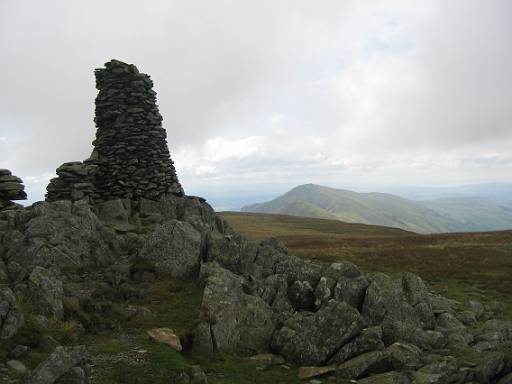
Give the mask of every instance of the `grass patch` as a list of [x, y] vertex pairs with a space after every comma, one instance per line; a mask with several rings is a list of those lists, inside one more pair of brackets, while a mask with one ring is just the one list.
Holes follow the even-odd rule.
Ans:
[[[100, 344], [97, 349], [98, 353], [115, 356], [113, 360], [106, 360], [108, 363], [101, 367], [98, 367], [95, 383], [102, 384], [141, 384], [145, 383], [162, 384], [167, 384], [175, 382], [174, 379], [178, 377], [180, 372], [188, 372], [190, 369], [190, 365], [181, 354], [166, 345], [154, 343], [141, 337], [136, 342], [137, 347], [131, 347], [126, 343], [113, 340], [104, 344]], [[140, 351], [146, 351], [141, 354]]]
[[245, 384], [290, 383], [301, 383], [302, 381], [297, 378], [297, 369], [293, 368], [287, 369], [280, 366], [266, 367], [262, 367], [239, 358], [228, 356], [219, 356], [217, 359], [200, 362], [203, 369], [208, 372], [216, 373], [209, 378], [209, 383], [220, 384]]
[[150, 290], [143, 299], [134, 302], [134, 304], [143, 306], [151, 311], [152, 315], [132, 321], [129, 326], [137, 328], [149, 329], [155, 327], [167, 327], [171, 328], [181, 336], [194, 329], [199, 316], [199, 312], [202, 298], [202, 292], [197, 281], [165, 280], [161, 280], [153, 284]]

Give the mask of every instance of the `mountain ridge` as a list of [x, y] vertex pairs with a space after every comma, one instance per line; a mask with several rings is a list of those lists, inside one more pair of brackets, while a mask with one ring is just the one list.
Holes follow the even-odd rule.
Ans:
[[502, 230], [512, 228], [512, 209], [508, 206], [494, 202], [490, 199], [475, 197], [455, 197], [421, 201], [411, 200], [388, 193], [372, 192], [359, 193], [344, 189], [339, 189], [313, 184], [305, 184], [296, 187], [282, 195], [268, 202], [249, 205], [242, 207], [241, 212], [278, 213], [299, 216], [331, 219], [335, 218], [342, 221], [396, 227], [420, 233], [463, 232]]

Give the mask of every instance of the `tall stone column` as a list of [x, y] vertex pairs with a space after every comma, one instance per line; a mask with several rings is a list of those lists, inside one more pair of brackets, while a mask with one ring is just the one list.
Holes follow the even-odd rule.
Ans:
[[149, 76], [139, 72], [135, 66], [111, 59], [103, 68], [95, 70], [96, 86], [99, 91], [96, 101], [96, 114], [95, 121], [97, 128], [96, 139], [93, 143], [94, 149], [92, 157], [88, 162], [97, 165], [93, 179], [95, 200], [107, 200], [117, 198], [140, 198], [157, 199], [161, 196], [169, 193], [182, 195], [184, 192], [177, 178], [174, 166], [169, 153], [166, 138], [166, 132], [161, 126], [162, 119], [156, 103], [156, 94], [152, 89], [153, 83]]

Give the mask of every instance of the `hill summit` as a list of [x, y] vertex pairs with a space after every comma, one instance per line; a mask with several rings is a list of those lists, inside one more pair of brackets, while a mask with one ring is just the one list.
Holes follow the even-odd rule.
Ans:
[[[474, 301], [467, 307], [431, 292], [420, 277], [408, 272], [399, 277], [366, 273], [350, 262], [326, 263], [310, 262], [290, 254], [281, 242], [273, 238], [252, 242], [229, 227], [202, 198], [186, 196], [178, 185], [165, 150], [159, 123], [148, 123], [147, 114], [155, 114], [153, 98], [146, 99], [131, 88], [133, 80], [111, 93], [127, 95], [107, 102], [95, 121], [117, 139], [102, 143], [97, 173], [82, 172], [87, 165], [71, 164], [60, 170], [63, 183], [58, 191], [49, 189], [48, 200], [25, 208], [14, 205], [0, 211], [0, 370], [2, 383], [53, 384], [118, 383], [215, 383], [232, 382], [197, 365], [235, 355], [263, 366], [299, 367], [299, 379], [330, 375], [335, 383], [356, 380], [363, 383], [491, 383], [503, 377], [509, 383], [512, 366], [512, 323], [495, 319], [492, 310]], [[134, 66], [115, 61], [106, 64], [114, 79], [128, 79], [139, 72]], [[111, 112], [114, 121], [103, 127], [102, 119]], [[138, 159], [131, 165], [121, 169], [123, 159]], [[116, 343], [105, 344], [103, 339], [117, 336]], [[132, 138], [135, 131], [146, 138]]]
[[313, 184], [306, 184], [297, 187], [269, 202], [249, 205], [242, 208], [243, 212], [275, 213], [316, 218], [335, 219], [351, 223], [359, 223], [395, 227], [419, 233], [459, 232], [504, 230], [512, 228], [512, 209], [488, 199], [475, 197], [444, 198], [435, 200], [415, 201], [384, 193], [359, 193], [342, 189], [336, 189]]

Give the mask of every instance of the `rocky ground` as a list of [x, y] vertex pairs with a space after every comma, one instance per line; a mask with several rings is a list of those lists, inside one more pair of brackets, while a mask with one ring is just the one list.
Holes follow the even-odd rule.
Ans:
[[168, 196], [157, 202], [149, 200], [112, 200], [94, 205], [79, 201], [41, 202], [30, 207], [0, 211], [0, 382], [13, 383], [207, 383], [311, 382], [410, 383], [512, 383], [512, 323], [495, 318], [491, 309], [473, 300], [465, 305], [431, 292], [419, 276], [406, 272], [398, 278], [379, 273], [366, 273], [350, 262], [320, 263], [291, 255], [282, 243], [271, 238], [256, 243], [237, 233], [221, 220], [202, 198]]

